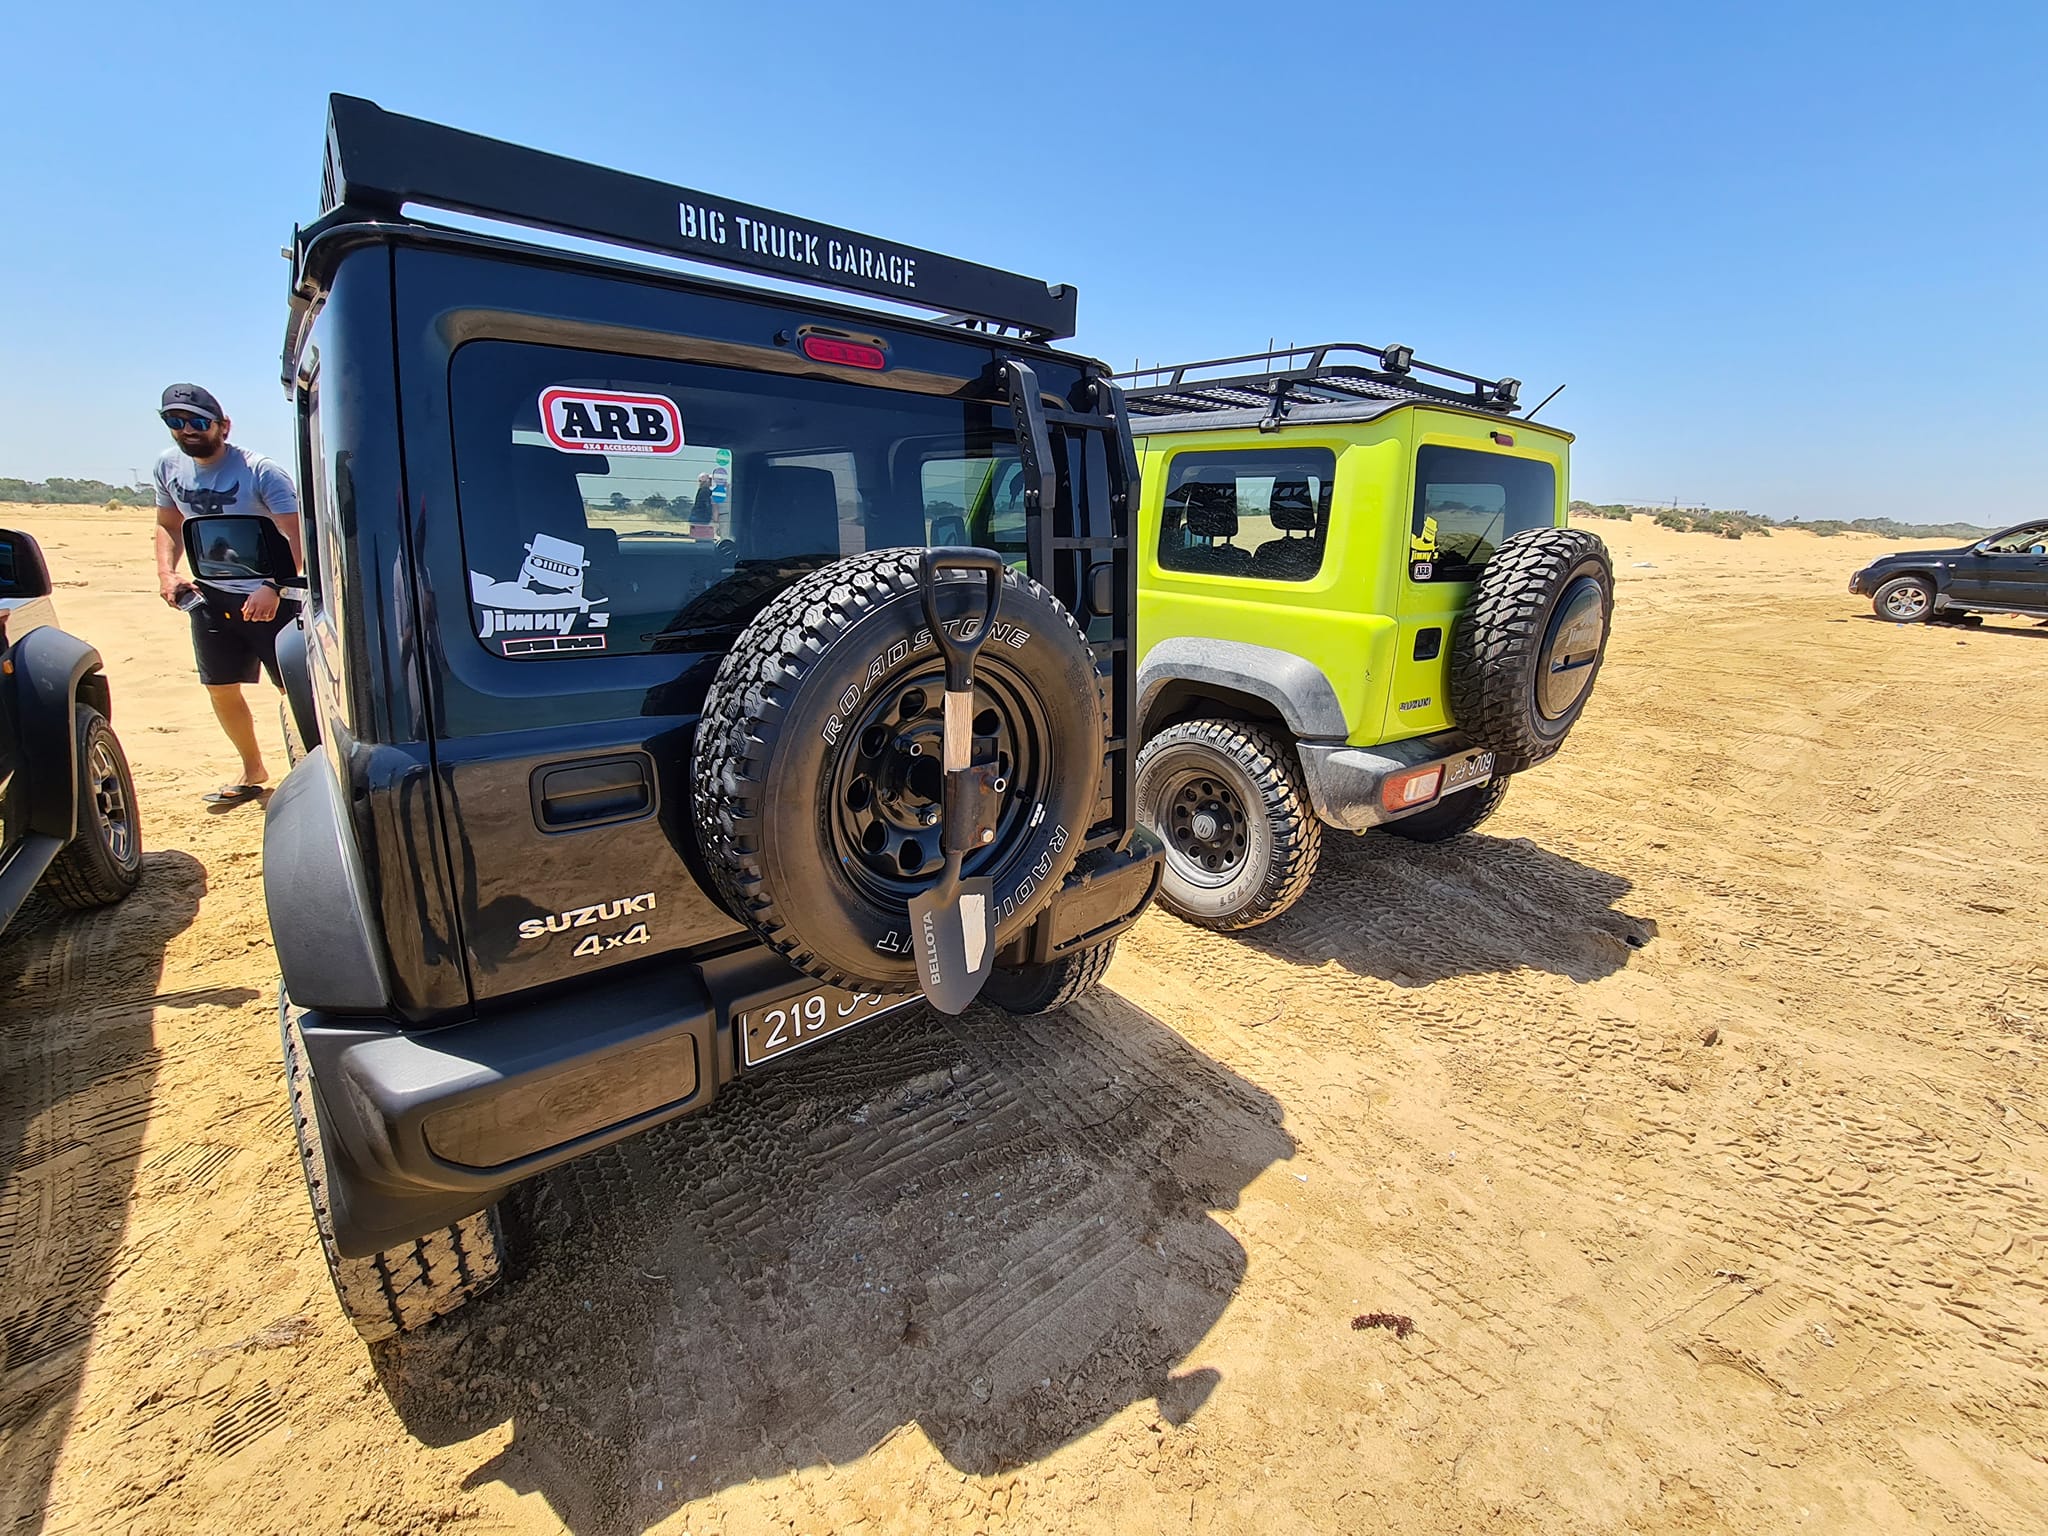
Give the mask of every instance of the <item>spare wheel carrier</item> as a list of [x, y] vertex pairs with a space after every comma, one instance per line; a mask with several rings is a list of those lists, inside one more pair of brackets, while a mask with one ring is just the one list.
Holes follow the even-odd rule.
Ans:
[[1502, 542], [1484, 568], [1453, 634], [1449, 670], [1449, 692], [1453, 720], [1476, 744], [1496, 753], [1496, 773], [1513, 773], [1555, 754], [1584, 708], [1604, 657], [1613, 605], [1612, 563], [1603, 541], [1583, 529], [1547, 527], [1517, 533]]
[[[748, 625], [718, 669], [698, 728], [692, 810], [707, 865], [725, 905], [798, 968], [826, 983], [854, 989], [906, 992], [917, 988], [907, 925], [907, 902], [939, 878], [940, 716], [945, 666], [924, 619], [918, 577], [922, 549], [906, 548], [850, 556], [795, 583]], [[1104, 746], [1101, 699], [1091, 651], [1071, 613], [1048, 590], [1019, 572], [1004, 573], [999, 617], [976, 665], [975, 734], [1001, 757], [1005, 785], [994, 841], [967, 859], [964, 874], [993, 878], [999, 950], [1026, 928], [1069, 871], [1095, 813]], [[940, 578], [936, 599], [942, 621], [969, 620], [984, 609], [983, 576]]]

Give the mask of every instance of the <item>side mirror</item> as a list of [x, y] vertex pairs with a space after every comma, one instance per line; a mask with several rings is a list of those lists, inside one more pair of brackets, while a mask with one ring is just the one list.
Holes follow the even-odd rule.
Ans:
[[283, 585], [298, 575], [289, 542], [271, 519], [261, 515], [215, 514], [188, 518], [183, 525], [182, 536], [190, 570], [195, 580], [221, 582], [275, 581]]
[[25, 600], [50, 596], [52, 585], [46, 564], [36, 540], [26, 533], [0, 528], [0, 600]]

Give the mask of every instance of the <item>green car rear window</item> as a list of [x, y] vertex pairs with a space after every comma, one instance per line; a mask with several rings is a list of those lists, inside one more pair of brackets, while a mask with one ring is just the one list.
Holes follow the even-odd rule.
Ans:
[[1550, 462], [1468, 449], [1427, 444], [1417, 452], [1410, 572], [1417, 581], [1461, 581], [1474, 579], [1506, 537], [1534, 528], [1550, 526], [1555, 522], [1556, 474]]

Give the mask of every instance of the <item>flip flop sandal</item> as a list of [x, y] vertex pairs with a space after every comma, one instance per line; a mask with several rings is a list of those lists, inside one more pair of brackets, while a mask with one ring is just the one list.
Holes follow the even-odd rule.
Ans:
[[263, 791], [264, 785], [242, 783], [212, 791], [202, 797], [204, 803], [216, 806], [232, 806], [257, 798]]

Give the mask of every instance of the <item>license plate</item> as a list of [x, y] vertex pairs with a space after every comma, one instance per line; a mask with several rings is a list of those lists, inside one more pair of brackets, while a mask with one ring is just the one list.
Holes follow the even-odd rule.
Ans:
[[1442, 786], [1441, 793], [1446, 794], [1487, 781], [1493, 775], [1494, 753], [1481, 752], [1447, 765]]
[[743, 1064], [752, 1066], [829, 1036], [882, 1013], [893, 1011], [918, 1001], [917, 995], [881, 995], [824, 986], [751, 1008], [736, 1017]]

